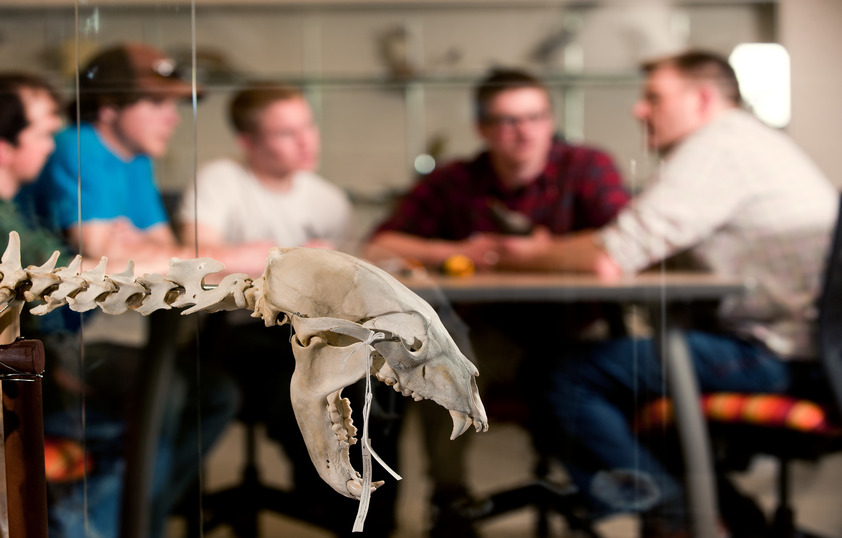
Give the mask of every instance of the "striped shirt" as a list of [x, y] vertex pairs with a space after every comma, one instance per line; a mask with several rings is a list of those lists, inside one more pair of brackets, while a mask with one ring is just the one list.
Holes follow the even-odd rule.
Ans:
[[688, 137], [667, 158], [654, 183], [622, 211], [614, 221], [599, 233], [608, 253], [625, 272], [635, 273], [673, 254], [687, 250], [700, 267], [718, 274], [738, 277], [749, 283], [749, 292], [723, 301], [718, 314], [725, 328], [738, 335], [758, 340], [783, 357], [811, 357], [814, 352], [815, 304], [838, 203], [838, 192], [809, 158], [786, 135], [768, 127], [743, 110], [731, 110]]

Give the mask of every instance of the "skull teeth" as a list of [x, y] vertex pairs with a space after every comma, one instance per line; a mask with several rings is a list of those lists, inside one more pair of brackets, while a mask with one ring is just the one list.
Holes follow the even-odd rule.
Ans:
[[466, 432], [470, 428], [472, 421], [468, 415], [459, 411], [453, 410], [449, 410], [453, 421], [453, 428], [450, 439], [453, 440]]
[[427, 399], [424, 395], [406, 388], [401, 385], [394, 377], [382, 375], [380, 372], [374, 372], [375, 378], [389, 386], [392, 386], [395, 391], [400, 393], [404, 396], [412, 397], [416, 401]]
[[[362, 481], [359, 477], [347, 480], [346, 486], [348, 490], [354, 497], [359, 498], [362, 493]], [[371, 482], [370, 489], [372, 493], [378, 488], [386, 482], [382, 481]]]
[[336, 435], [341, 444], [343, 442], [351, 445], [356, 444], [357, 440], [355, 437], [358, 429], [354, 426], [351, 414], [351, 410], [350, 401], [346, 398], [340, 399], [330, 399], [327, 406], [328, 413], [331, 423], [331, 429]]

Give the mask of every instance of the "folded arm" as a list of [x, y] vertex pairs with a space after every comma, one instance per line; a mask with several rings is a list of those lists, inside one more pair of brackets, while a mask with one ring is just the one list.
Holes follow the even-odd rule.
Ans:
[[464, 255], [471, 259], [475, 266], [479, 269], [486, 269], [496, 264], [500, 256], [500, 236], [492, 234], [475, 234], [466, 240], [458, 241], [453, 241], [438, 239], [430, 239], [401, 232], [385, 231], [377, 234], [367, 245], [364, 251], [364, 257], [375, 262], [381, 261], [396, 257], [415, 260], [429, 267], [439, 267], [450, 257], [456, 255]]

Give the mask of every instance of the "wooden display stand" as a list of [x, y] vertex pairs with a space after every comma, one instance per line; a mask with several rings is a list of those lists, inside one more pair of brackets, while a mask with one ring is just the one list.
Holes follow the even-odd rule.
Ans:
[[8, 517], [8, 536], [16, 538], [44, 538], [48, 536], [43, 424], [42, 389], [41, 379], [45, 368], [45, 359], [43, 345], [39, 340], [20, 339], [20, 313], [23, 302], [13, 301], [0, 315], [0, 387], [3, 409], [2, 422], [5, 470], [5, 492]]

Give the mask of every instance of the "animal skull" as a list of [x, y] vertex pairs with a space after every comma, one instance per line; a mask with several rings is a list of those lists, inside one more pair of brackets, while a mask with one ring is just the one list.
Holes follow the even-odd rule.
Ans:
[[473, 377], [479, 374], [473, 364], [460, 352], [431, 306], [387, 273], [352, 256], [333, 251], [302, 248], [275, 248], [271, 250], [262, 276], [254, 283], [246, 274], [229, 274], [213, 289], [203, 285], [204, 277], [223, 268], [222, 264], [210, 258], [187, 260], [172, 259], [167, 275], [151, 274], [135, 277], [132, 263], [122, 272], [112, 276], [105, 273], [106, 258], [92, 270], [80, 272], [81, 258], [77, 256], [69, 266], [56, 268], [58, 253], [42, 266], [21, 267], [19, 235], [11, 231], [6, 249], [0, 261], [0, 308], [21, 299], [41, 302], [31, 312], [40, 315], [67, 304], [75, 311], [86, 311], [98, 306], [107, 313], [118, 314], [129, 308], [146, 315], [156, 310], [187, 306], [183, 314], [248, 308], [268, 326], [290, 322], [296, 331], [292, 343], [296, 366], [291, 382], [291, 399], [296, 418], [312, 460], [321, 477], [338, 492], [351, 498], [361, 498], [363, 481], [350, 464], [349, 447], [356, 442], [349, 400], [341, 398], [341, 390], [370, 373], [403, 394], [417, 399], [431, 399], [449, 410], [454, 423], [451, 439], [465, 432], [473, 424], [477, 431], [487, 431], [487, 417]]
[[[291, 397], [297, 420], [312, 460], [321, 477], [338, 492], [349, 497], [360, 498], [363, 483], [350, 463], [349, 452], [356, 430], [350, 419], [350, 402], [341, 397], [341, 390], [370, 373], [404, 395], [417, 399], [431, 399], [449, 410], [454, 422], [452, 439], [466, 431], [473, 424], [478, 432], [487, 430], [487, 419], [474, 378], [478, 373], [474, 365], [460, 352], [433, 309], [416, 295], [385, 272], [356, 258], [334, 251], [293, 248], [274, 248], [270, 253], [264, 274], [254, 288], [261, 290], [255, 305], [255, 316], [262, 317], [267, 325], [290, 322], [296, 331], [292, 343], [296, 366], [291, 383]], [[372, 353], [371, 371], [367, 371], [368, 353]]]

